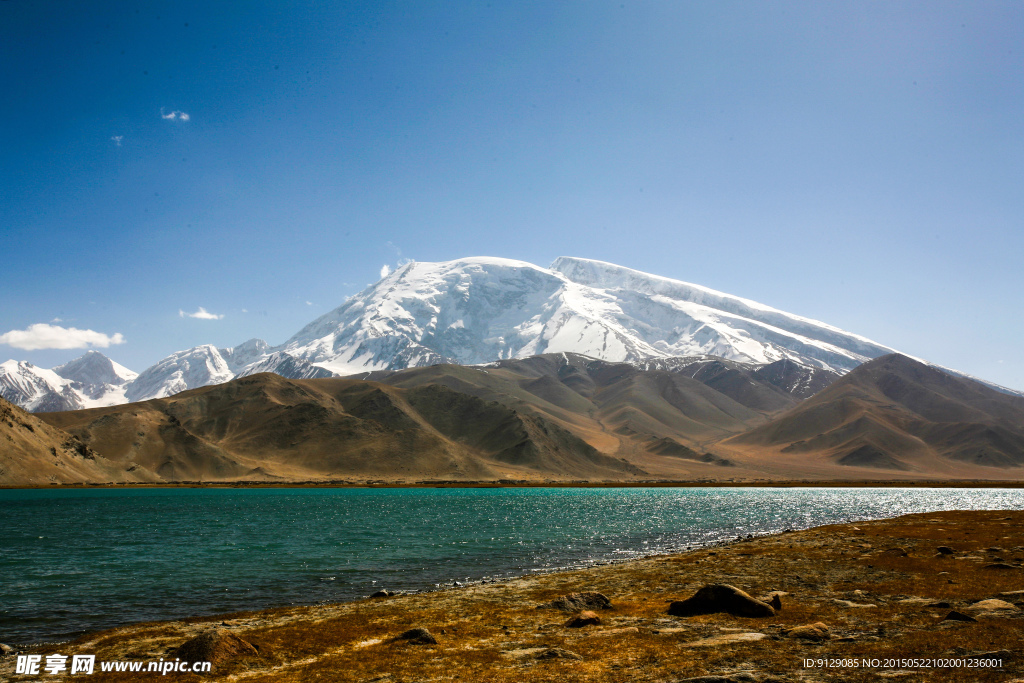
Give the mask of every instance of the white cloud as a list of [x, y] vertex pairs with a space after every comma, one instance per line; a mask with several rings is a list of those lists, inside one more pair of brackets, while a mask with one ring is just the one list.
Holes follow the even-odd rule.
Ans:
[[118, 135], [110, 137], [112, 141], [114, 141], [116, 146], [120, 147], [122, 144], [123, 136], [119, 135]]
[[208, 320], [218, 320], [223, 318], [224, 314], [215, 314], [208, 312], [205, 308], [200, 306], [196, 312], [192, 313], [187, 313], [179, 308], [179, 317], [187, 317]]
[[380, 276], [382, 279], [387, 277], [391, 272], [391, 267], [387, 264], [382, 266], [380, 272]]
[[164, 113], [164, 109], [162, 107], [160, 111], [161, 118], [168, 120], [180, 120], [186, 122], [190, 120], [190, 114], [180, 111], [173, 111], [168, 113]]
[[307, 301], [305, 302], [307, 306], [311, 306], [314, 304], [310, 301]]
[[125, 342], [123, 335], [119, 332], [111, 336], [91, 330], [82, 330], [75, 328], [68, 328], [42, 323], [29, 325], [26, 330], [13, 330], [0, 335], [0, 343], [24, 350], [57, 349], [74, 349], [92, 347], [106, 348], [112, 345], [121, 344]]

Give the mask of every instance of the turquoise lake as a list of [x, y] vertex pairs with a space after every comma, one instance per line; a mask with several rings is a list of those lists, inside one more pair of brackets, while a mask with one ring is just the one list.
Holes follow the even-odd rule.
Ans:
[[343, 601], [365, 596], [383, 587], [395, 590], [430, 590], [453, 583], [496, 579], [676, 551], [753, 534], [935, 510], [1024, 508], [1024, 491], [1011, 489], [748, 488], [328, 489], [273, 489], [0, 490], [0, 642], [19, 645], [64, 640], [80, 633], [136, 621], [166, 619], [286, 605]]

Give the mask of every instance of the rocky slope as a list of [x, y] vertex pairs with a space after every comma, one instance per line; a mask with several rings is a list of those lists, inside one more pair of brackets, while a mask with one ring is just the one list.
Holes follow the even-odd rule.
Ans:
[[726, 441], [724, 445], [773, 450], [781, 456], [792, 455], [806, 461], [826, 461], [848, 467], [864, 467], [895, 472], [964, 472], [967, 465], [973, 473], [1024, 468], [1024, 398], [992, 390], [983, 384], [947, 373], [901, 355], [890, 355], [866, 363], [772, 421]]
[[142, 468], [132, 465], [124, 466], [106, 459], [78, 437], [51, 425], [0, 397], [0, 485], [27, 486], [84, 482], [116, 482], [159, 481], [160, 478]]
[[165, 398], [120, 407], [45, 414], [43, 418], [81, 437], [114, 461], [126, 466], [140, 465], [171, 481], [375, 478], [385, 476], [416, 479], [583, 478], [630, 478], [640, 472], [635, 466], [601, 453], [582, 439], [541, 414], [517, 410], [439, 385], [401, 388], [368, 381], [339, 379], [289, 380], [267, 372]]

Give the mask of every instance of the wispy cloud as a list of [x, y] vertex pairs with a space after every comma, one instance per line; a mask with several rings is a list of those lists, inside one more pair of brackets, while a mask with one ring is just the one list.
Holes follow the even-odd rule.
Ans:
[[197, 319], [212, 320], [218, 320], [223, 318], [224, 314], [216, 314], [208, 312], [205, 308], [200, 306], [196, 312], [192, 313], [187, 313], [183, 310], [179, 308], [179, 317], [188, 317]]
[[161, 108], [160, 113], [161, 117], [165, 120], [178, 120], [186, 122], [190, 120], [190, 115], [185, 112], [177, 110], [166, 113], [164, 112], [164, 108]]
[[391, 268], [389, 264], [384, 264], [380, 271], [380, 276], [382, 279], [387, 277], [391, 272]]
[[123, 137], [124, 136], [118, 135], [110, 137], [113, 142], [114, 140], [115, 145], [119, 147], [122, 145]]
[[93, 347], [106, 348], [112, 345], [121, 344], [126, 341], [120, 332], [110, 336], [99, 332], [65, 327], [43, 323], [31, 324], [24, 330], [13, 330], [0, 335], [0, 343], [16, 348], [27, 350], [54, 349], [73, 349]]

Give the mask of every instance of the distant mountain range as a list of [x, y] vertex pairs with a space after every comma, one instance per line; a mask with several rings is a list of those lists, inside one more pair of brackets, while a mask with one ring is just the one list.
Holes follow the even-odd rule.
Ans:
[[441, 263], [409, 263], [312, 322], [279, 347], [255, 338], [230, 349], [204, 345], [172, 354], [137, 375], [95, 351], [50, 371], [13, 360], [0, 364], [0, 396], [32, 412], [82, 409], [171, 396], [179, 392], [261, 372], [271, 372], [294, 379], [340, 376], [445, 363], [476, 364], [553, 352], [577, 353], [602, 360], [654, 367], [651, 363], [673, 363], [675, 358], [714, 357], [745, 363], [767, 364], [786, 359], [807, 367], [843, 374], [866, 360], [894, 351], [867, 339], [821, 323], [706, 288], [597, 261], [562, 257], [546, 269], [525, 262], [494, 258], [469, 258]]
[[[551, 353], [472, 366], [444, 364], [396, 371], [376, 371], [363, 378], [287, 379], [272, 373], [260, 373], [158, 399], [128, 405], [31, 415], [11, 405], [0, 427], [0, 441], [47, 437], [31, 451], [0, 448], [0, 484], [19, 485], [69, 481], [369, 481], [594, 481], [947, 480], [1019, 480], [1024, 477], [1024, 400], [893, 353], [868, 362], [843, 375], [809, 368], [787, 359], [766, 365], [700, 358], [645, 368], [568, 353]], [[827, 387], [813, 393], [813, 383], [828, 380]]]
[[0, 484], [75, 481], [183, 481], [371, 479], [681, 480], [864, 479], [1020, 479], [1024, 474], [1024, 396], [898, 354], [868, 339], [738, 297], [596, 261], [560, 257], [548, 269], [505, 259], [469, 258], [446, 263], [408, 263], [274, 347], [257, 338], [227, 349], [206, 345], [175, 353], [137, 375], [95, 351], [48, 371], [16, 360], [0, 364], [0, 395], [18, 406], [0, 403]]

